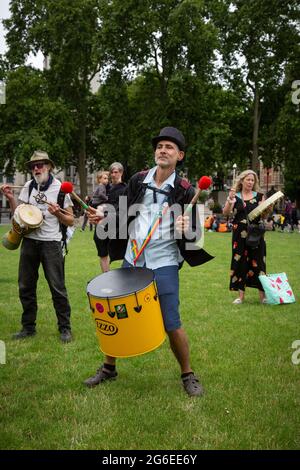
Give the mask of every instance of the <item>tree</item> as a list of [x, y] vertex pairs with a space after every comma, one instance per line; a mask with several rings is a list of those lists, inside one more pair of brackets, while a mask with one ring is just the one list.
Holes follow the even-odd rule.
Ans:
[[49, 94], [48, 84], [43, 73], [38, 70], [27, 67], [19, 67], [7, 74], [6, 105], [0, 106], [0, 168], [5, 170], [8, 175], [14, 175], [15, 169], [25, 171], [24, 163], [28, 160], [35, 149], [42, 149], [48, 151], [55, 161], [57, 166], [62, 166], [69, 156], [74, 123], [71, 117], [70, 111], [61, 99], [50, 99]]
[[292, 103], [291, 96], [291, 89], [286, 96], [284, 106], [282, 107], [274, 124], [274, 130], [276, 137], [276, 141], [274, 147], [277, 152], [277, 163], [283, 167], [285, 179], [285, 192], [292, 200], [296, 200], [298, 208], [300, 207], [300, 162], [299, 158], [300, 138], [300, 124], [299, 107]]
[[259, 142], [259, 132], [262, 115], [262, 104], [269, 90], [276, 88], [280, 83], [285, 65], [291, 61], [298, 39], [297, 18], [299, 21], [299, 6], [296, 0], [285, 1], [281, 0], [251, 0], [247, 2], [240, 0], [233, 1], [225, 0], [220, 2], [210, 1], [213, 18], [220, 29], [220, 37], [222, 44], [222, 51], [224, 62], [224, 75], [232, 89], [252, 97], [252, 150], [251, 165], [253, 169], [257, 171], [259, 166], [258, 156]]
[[[177, 0], [166, 1], [150, 0], [146, 1], [116, 0], [112, 2], [102, 2], [102, 32], [103, 42], [108, 45], [106, 59], [111, 66], [122, 70], [128, 81], [128, 93], [130, 113], [134, 124], [130, 126], [130, 155], [133, 167], [141, 169], [152, 160], [151, 136], [156, 135], [161, 127], [171, 124], [180, 128], [186, 136], [188, 142], [192, 142], [196, 133], [202, 133], [201, 126], [205, 126], [204, 114], [208, 114], [213, 101], [206, 99], [207, 91], [214, 87], [213, 83], [214, 52], [217, 42], [216, 30], [205, 17], [204, 2], [192, 0], [181, 1]], [[199, 152], [194, 152], [191, 169], [196, 172], [201, 167], [200, 158], [207, 162], [207, 155]], [[134, 67], [136, 79], [132, 80], [132, 71]], [[107, 40], [111, 37], [115, 38], [115, 42]], [[212, 163], [214, 156], [211, 151], [210, 156]], [[199, 138], [198, 145], [202, 146]]]
[[119, 161], [124, 165], [125, 171], [125, 177], [128, 176], [131, 156], [130, 149], [130, 125], [131, 119], [129, 113], [129, 109], [127, 89], [126, 83], [121, 74], [118, 70], [111, 70], [105, 82], [101, 87], [97, 96], [99, 115], [100, 121], [94, 125], [93, 137], [96, 142], [94, 157], [98, 166], [100, 162], [106, 168], [114, 161]]
[[49, 84], [49, 93], [50, 99], [62, 99], [70, 111], [75, 127], [73, 147], [74, 159], [77, 165], [80, 181], [80, 189], [82, 196], [86, 195], [86, 167], [88, 157], [86, 153], [88, 114], [91, 95], [91, 81], [99, 71], [101, 67], [101, 43], [99, 43], [99, 36], [100, 26], [97, 0], [58, 0], [54, 2], [50, 0], [37, 0], [33, 2], [29, 0], [11, 0], [10, 7], [12, 17], [4, 22], [8, 31], [6, 37], [9, 48], [7, 58], [11, 68], [23, 65], [30, 52], [37, 53], [40, 49], [45, 57], [50, 57], [50, 69], [44, 72]]

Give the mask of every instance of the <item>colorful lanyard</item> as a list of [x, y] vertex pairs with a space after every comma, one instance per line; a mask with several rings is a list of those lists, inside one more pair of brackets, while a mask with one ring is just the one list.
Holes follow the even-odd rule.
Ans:
[[165, 204], [162, 209], [159, 210], [156, 217], [149, 228], [146, 236], [141, 245], [140, 249], [138, 249], [137, 243], [135, 239], [131, 240], [131, 250], [133, 253], [134, 258], [133, 260], [133, 264], [136, 265], [136, 263], [148, 244], [154, 233], [162, 221], [163, 216], [165, 215], [169, 208], [168, 203], [163, 203]]

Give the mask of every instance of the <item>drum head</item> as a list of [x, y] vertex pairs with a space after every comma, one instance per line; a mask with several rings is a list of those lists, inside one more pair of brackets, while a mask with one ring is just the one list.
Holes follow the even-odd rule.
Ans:
[[23, 204], [18, 207], [18, 215], [21, 223], [22, 223], [28, 226], [28, 227], [35, 228], [41, 225], [43, 218], [42, 213], [39, 208], [30, 204]]
[[250, 212], [248, 215], [249, 220], [251, 221], [257, 217], [258, 217], [267, 209], [273, 204], [285, 195], [280, 191], [278, 191], [275, 193]]
[[144, 289], [146, 287], [154, 281], [154, 274], [152, 270], [147, 268], [138, 268], [124, 268], [116, 269], [100, 275], [90, 281], [87, 286], [87, 293], [95, 297], [104, 298], [110, 298], [126, 296]]

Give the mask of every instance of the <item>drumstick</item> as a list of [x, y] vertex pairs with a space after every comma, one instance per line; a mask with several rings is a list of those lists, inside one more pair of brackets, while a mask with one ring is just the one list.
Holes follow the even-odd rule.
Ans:
[[[164, 207], [162, 212], [149, 229], [148, 233], [136, 255], [133, 262], [134, 266], [146, 247], [152, 237], [153, 234], [161, 222], [163, 217], [169, 209], [168, 205]], [[184, 216], [188, 215], [191, 211], [194, 205], [197, 201], [200, 195], [201, 191], [209, 188], [212, 183], [212, 179], [208, 176], [204, 176], [199, 179], [198, 184], [198, 188], [196, 192], [185, 211]]]
[[61, 191], [67, 194], [71, 194], [79, 203], [85, 210], [89, 210], [90, 208], [73, 190], [73, 184], [70, 182], [66, 181], [61, 184]]
[[[13, 186], [8, 185], [8, 188], [11, 189], [19, 189], [24, 187], [24, 184], [23, 186], [15, 185], [11, 185]], [[6, 185], [1, 185], [0, 188], [1, 189]]]
[[206, 176], [203, 176], [199, 179], [198, 184], [198, 189], [197, 189], [195, 194], [189, 204], [184, 213], [184, 216], [188, 215], [189, 211], [190, 213], [193, 207], [196, 203], [200, 195], [202, 190], [206, 190], [207, 189], [211, 186], [212, 182], [212, 180], [210, 177]]
[[[33, 196], [37, 201], [38, 203], [42, 204], [46, 203], [45, 204], [51, 205], [51, 203], [45, 200], [41, 201], [38, 201], [38, 196]], [[62, 208], [59, 209], [59, 210], [67, 215], [73, 215], [70, 212]]]

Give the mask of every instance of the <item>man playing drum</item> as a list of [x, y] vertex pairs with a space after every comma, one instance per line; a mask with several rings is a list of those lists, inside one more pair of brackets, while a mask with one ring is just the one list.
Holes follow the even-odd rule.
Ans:
[[[53, 304], [56, 312], [61, 341], [65, 343], [71, 341], [72, 337], [71, 332], [70, 318], [71, 310], [65, 285], [64, 272], [64, 263], [62, 253], [60, 223], [72, 226], [74, 221], [72, 208], [73, 204], [69, 195], [65, 195], [64, 204], [65, 210], [63, 214], [57, 202], [61, 184], [52, 174], [55, 165], [46, 152], [40, 151], [35, 151], [27, 165], [33, 176], [32, 180], [27, 182], [21, 191], [19, 198], [20, 202], [36, 206], [42, 211], [44, 220], [41, 226], [25, 235], [22, 242], [19, 265], [19, 297], [23, 308], [22, 319], [22, 329], [12, 337], [17, 340], [36, 335], [37, 298], [36, 294], [39, 266], [42, 265], [52, 296]], [[9, 202], [11, 211], [13, 214], [17, 206], [13, 193], [9, 185], [4, 185], [1, 189]], [[47, 200], [47, 204], [39, 203], [36, 199], [37, 195]]]
[[[171, 348], [180, 366], [182, 383], [185, 390], [189, 396], [198, 396], [203, 394], [203, 388], [193, 371], [190, 364], [189, 348], [187, 336], [181, 325], [179, 310], [179, 281], [178, 270], [185, 259], [193, 266], [201, 264], [212, 258], [200, 249], [189, 250], [186, 246], [197, 240], [201, 236], [196, 206], [193, 207], [192, 216], [182, 215], [184, 206], [190, 202], [195, 192], [194, 188], [185, 180], [179, 177], [175, 170], [177, 163], [183, 160], [185, 152], [185, 138], [179, 130], [173, 127], [166, 127], [160, 131], [160, 134], [152, 139], [156, 166], [148, 171], [141, 172], [133, 176], [130, 180], [126, 191], [128, 210], [135, 204], [140, 205], [135, 217], [128, 217], [127, 223], [131, 229], [128, 242], [121, 239], [109, 240], [109, 250], [111, 261], [124, 258], [123, 267], [146, 267], [153, 270], [156, 280], [165, 329], [168, 335]], [[91, 377], [84, 382], [89, 387], [93, 387], [105, 381], [115, 379], [117, 375], [116, 368], [116, 358], [105, 355], [104, 363], [98, 370], [95, 376]], [[147, 221], [152, 220], [153, 207], [157, 205], [161, 209], [175, 204], [179, 207], [181, 215], [167, 216], [163, 215], [160, 223], [154, 234]], [[104, 218], [102, 214], [93, 209], [89, 216], [91, 222], [97, 224]], [[148, 237], [152, 231], [152, 238]], [[120, 212], [120, 225], [122, 216]], [[140, 250], [132, 249], [142, 247]]]

